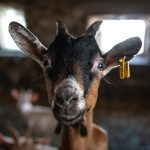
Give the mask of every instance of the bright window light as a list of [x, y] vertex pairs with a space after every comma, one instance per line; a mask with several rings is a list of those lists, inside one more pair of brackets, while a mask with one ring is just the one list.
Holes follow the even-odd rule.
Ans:
[[139, 53], [140, 54], [142, 54], [144, 50], [144, 40], [146, 27], [146, 23], [142, 20], [104, 20], [97, 33], [95, 38], [98, 44], [101, 49], [103, 54], [110, 50], [113, 46], [122, 41], [127, 39], [128, 38], [136, 36], [140, 37], [142, 41], [142, 47]]
[[20, 23], [25, 26], [26, 26], [24, 15], [23, 11], [21, 10], [16, 9], [9, 7], [0, 6], [0, 36], [1, 34], [0, 41], [0, 45], [2, 50], [10, 50], [14, 51], [19, 50], [19, 49], [14, 42], [11, 37], [8, 31], [8, 27], [10, 22], [12, 21], [16, 21]]

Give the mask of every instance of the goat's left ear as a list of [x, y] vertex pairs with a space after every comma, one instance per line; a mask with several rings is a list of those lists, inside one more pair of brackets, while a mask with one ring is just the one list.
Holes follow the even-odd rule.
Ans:
[[124, 56], [128, 62], [129, 61], [139, 52], [139, 51], [142, 45], [142, 42], [140, 38], [138, 37], [134, 37], [130, 38], [116, 45], [109, 51], [105, 54], [104, 54], [103, 58], [104, 56], [104, 61], [106, 68], [104, 75], [105, 75], [113, 68], [118, 66], [119, 64], [119, 59], [123, 58]]

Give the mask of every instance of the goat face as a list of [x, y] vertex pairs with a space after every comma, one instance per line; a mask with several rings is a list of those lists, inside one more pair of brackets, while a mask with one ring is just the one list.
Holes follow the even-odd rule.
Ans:
[[[46, 72], [48, 78], [51, 82], [50, 84], [54, 90], [50, 91], [53, 92], [53, 98], [52, 107], [55, 115], [57, 119], [66, 124], [70, 125], [76, 123], [82, 119], [84, 113], [87, 108], [86, 103], [86, 98], [88, 90], [92, 83], [95, 79], [99, 79], [102, 75], [102, 70], [104, 66], [102, 57], [96, 42], [91, 35], [85, 35], [81, 37], [76, 39], [67, 34], [58, 34], [54, 42], [49, 46], [47, 54], [48, 58], [51, 58], [51, 67], [47, 67]], [[99, 69], [98, 67], [99, 64]], [[101, 64], [101, 69], [100, 67]]]
[[81, 37], [76, 38], [69, 34], [66, 27], [62, 22], [58, 21], [57, 24], [57, 35], [55, 39], [48, 49], [43, 46], [39, 41], [31, 32], [21, 25], [15, 22], [10, 23], [9, 30], [12, 37], [18, 46], [28, 55], [35, 60], [41, 65], [44, 70], [46, 78], [46, 82], [49, 98], [54, 114], [57, 119], [61, 124], [70, 125], [74, 125], [82, 120], [87, 110], [94, 108], [98, 92], [99, 83], [102, 77], [104, 77], [110, 70], [118, 65], [118, 60], [123, 57], [129, 60], [140, 50], [141, 44], [141, 40], [137, 37], [131, 38], [119, 44], [112, 48], [109, 52], [104, 55], [102, 55], [100, 50], [97, 44], [95, 39], [95, 35], [102, 21], [98, 21], [91, 25]]

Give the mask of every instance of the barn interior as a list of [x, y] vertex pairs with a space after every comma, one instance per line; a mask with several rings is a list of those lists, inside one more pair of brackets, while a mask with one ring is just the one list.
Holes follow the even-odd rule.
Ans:
[[[150, 1], [146, 0], [141, 1], [139, 0], [109, 0], [75, 0], [77, 1], [69, 0], [53, 0], [1, 0], [0, 3], [0, 134], [11, 137], [10, 128], [16, 129], [20, 136], [27, 136], [25, 132], [28, 127], [26, 117], [22, 114], [18, 108], [18, 102], [22, 97], [23, 91], [31, 95], [33, 106], [38, 106], [49, 107], [44, 79], [43, 72], [37, 63], [24, 55], [15, 45], [8, 32], [8, 26], [11, 21], [17, 21], [24, 25], [34, 33], [47, 48], [54, 39], [56, 34], [56, 27], [55, 22], [59, 19], [63, 21], [74, 36], [80, 36], [90, 24], [96, 20], [101, 20], [108, 21], [109, 27], [106, 25], [104, 29], [100, 31], [106, 35], [99, 40], [103, 41], [104, 45], [100, 45], [104, 50], [112, 47], [114, 43], [117, 44], [115, 40], [111, 44], [111, 40], [115, 39], [120, 41], [131, 36], [140, 36], [143, 42], [142, 49], [138, 55], [134, 60], [130, 62], [131, 73], [131, 77], [128, 79], [121, 80], [119, 76], [119, 68], [116, 68], [109, 73], [103, 80], [99, 88], [99, 95], [94, 114], [94, 122], [104, 128], [108, 132], [109, 138], [109, 150], [150, 150], [150, 94], [149, 92], [150, 88], [150, 14]], [[49, 139], [49, 144], [53, 146], [58, 147], [60, 143], [60, 136], [51, 133], [51, 137], [40, 135], [41, 138]], [[122, 21], [126, 24], [122, 24], [118, 21]], [[36, 134], [31, 137], [35, 138]]]

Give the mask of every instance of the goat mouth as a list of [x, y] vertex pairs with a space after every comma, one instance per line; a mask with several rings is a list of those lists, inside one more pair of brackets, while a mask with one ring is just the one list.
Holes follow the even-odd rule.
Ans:
[[71, 116], [69, 115], [63, 115], [59, 117], [59, 120], [63, 125], [72, 126], [78, 123], [82, 120], [84, 116], [82, 115], [84, 115], [84, 111], [80, 112], [76, 115]]

